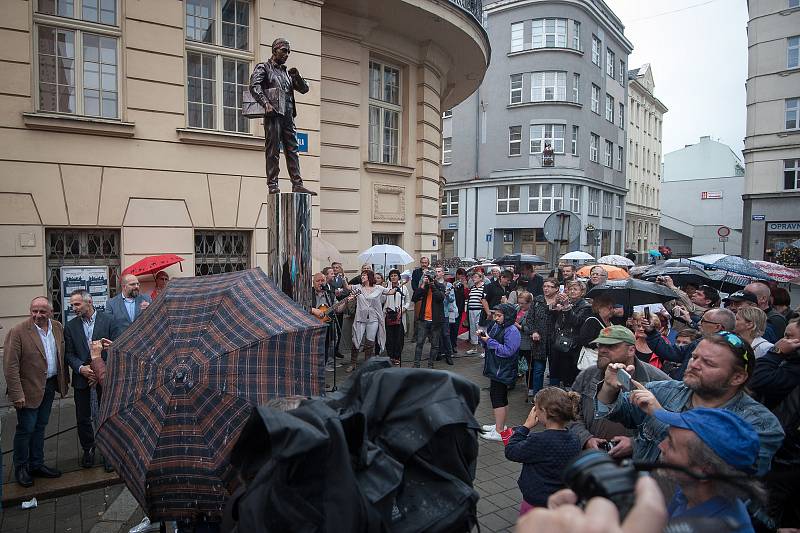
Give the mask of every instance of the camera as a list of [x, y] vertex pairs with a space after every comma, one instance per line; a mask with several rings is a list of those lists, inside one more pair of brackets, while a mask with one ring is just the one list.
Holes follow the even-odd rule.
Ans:
[[579, 503], [584, 503], [595, 497], [601, 497], [611, 500], [619, 511], [621, 520], [623, 520], [635, 503], [635, 486], [638, 475], [632, 463], [624, 460], [620, 466], [607, 453], [597, 450], [585, 450], [564, 471], [564, 484], [576, 493]]
[[434, 280], [436, 275], [434, 270], [432, 270], [428, 269], [430, 270], [425, 270], [423, 275], [431, 281], [433, 281]]
[[615, 445], [616, 444], [611, 441], [606, 441], [598, 445], [598, 448], [608, 453], [612, 450]]

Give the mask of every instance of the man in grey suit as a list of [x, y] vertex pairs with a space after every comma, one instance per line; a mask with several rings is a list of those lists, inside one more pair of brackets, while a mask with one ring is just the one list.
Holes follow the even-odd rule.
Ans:
[[121, 292], [112, 298], [108, 300], [105, 311], [115, 320], [122, 331], [128, 328], [141, 314], [149, 305], [151, 301], [150, 297], [140, 292], [140, 285], [137, 277], [132, 274], [127, 274], [122, 277], [121, 284]]

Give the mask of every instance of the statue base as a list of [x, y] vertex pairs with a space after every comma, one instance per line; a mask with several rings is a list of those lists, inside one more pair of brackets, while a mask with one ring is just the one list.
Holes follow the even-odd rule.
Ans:
[[268, 273], [279, 288], [286, 294], [304, 308], [309, 309], [312, 305], [312, 277], [311, 232], [311, 195], [306, 193], [281, 192], [269, 194], [267, 199], [269, 268]]

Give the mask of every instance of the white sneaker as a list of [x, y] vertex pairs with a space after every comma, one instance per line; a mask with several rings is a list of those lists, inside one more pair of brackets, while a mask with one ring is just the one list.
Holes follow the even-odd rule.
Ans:
[[144, 533], [150, 531], [157, 531], [161, 527], [157, 524], [151, 524], [149, 517], [145, 516], [140, 523], [129, 530], [129, 533]]
[[480, 437], [486, 440], [498, 441], [502, 441], [501, 435], [497, 432], [495, 427], [493, 425], [490, 431], [483, 433], [479, 433], [479, 437]]
[[477, 353], [477, 349], [474, 348], [469, 350], [465, 353], [468, 355], [473, 355]]
[[[482, 430], [487, 431], [487, 432], [492, 430], [493, 429], [497, 430], [496, 429], [496, 424], [492, 423], [493, 424], [487, 424], [482, 426]], [[504, 426], [504, 429], [507, 429], [507, 426]]]
[[480, 353], [479, 356], [481, 358], [485, 358], [485, 353]]

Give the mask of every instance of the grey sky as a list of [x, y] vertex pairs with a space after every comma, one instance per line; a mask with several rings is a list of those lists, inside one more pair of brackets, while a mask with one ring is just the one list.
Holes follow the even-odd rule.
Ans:
[[747, 70], [747, 9], [745, 0], [672, 0], [668, 2], [649, 0], [605, 0], [625, 24], [625, 34], [635, 47], [629, 59], [630, 68], [635, 68], [645, 63], [651, 63], [655, 84], [655, 95], [670, 109], [664, 118], [663, 137], [663, 152], [667, 153], [698, 141], [700, 136], [707, 135], [728, 145], [741, 157], [746, 120], [745, 85]]

